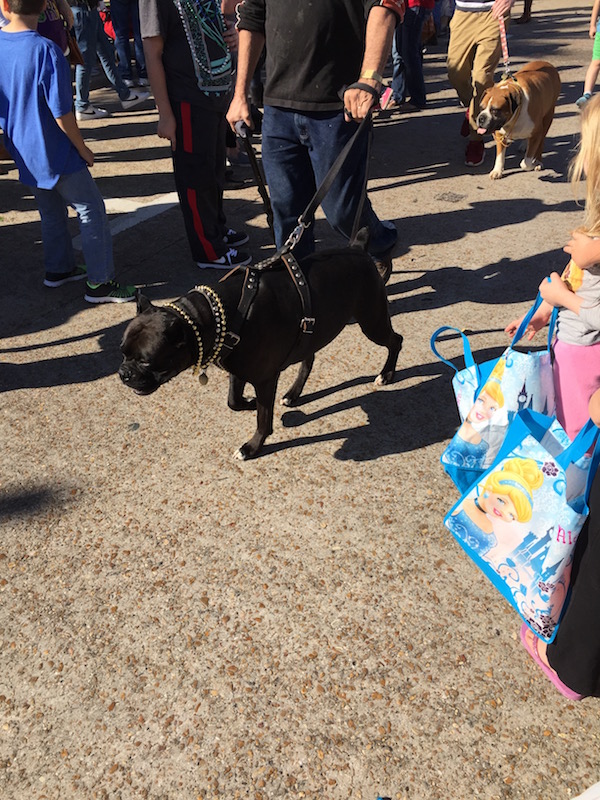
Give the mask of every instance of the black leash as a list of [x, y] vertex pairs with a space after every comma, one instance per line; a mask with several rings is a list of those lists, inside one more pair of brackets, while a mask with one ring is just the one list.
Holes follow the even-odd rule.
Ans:
[[251, 131], [242, 120], [236, 122], [235, 129], [236, 133], [242, 142], [250, 163], [256, 182], [259, 193], [263, 201], [268, 224], [274, 240], [273, 214], [269, 196], [262, 171], [258, 163], [256, 155], [251, 140]]

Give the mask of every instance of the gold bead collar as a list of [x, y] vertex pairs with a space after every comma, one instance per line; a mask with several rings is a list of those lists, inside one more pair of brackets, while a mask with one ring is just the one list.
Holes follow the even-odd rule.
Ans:
[[191, 289], [201, 294], [207, 299], [215, 321], [215, 341], [210, 355], [204, 362], [204, 350], [200, 332], [197, 325], [187, 312], [174, 302], [165, 304], [165, 306], [175, 311], [192, 329], [196, 337], [198, 348], [198, 359], [193, 368], [193, 374], [202, 373], [210, 363], [215, 362], [221, 351], [227, 331], [225, 310], [219, 296], [211, 287], [199, 285]]

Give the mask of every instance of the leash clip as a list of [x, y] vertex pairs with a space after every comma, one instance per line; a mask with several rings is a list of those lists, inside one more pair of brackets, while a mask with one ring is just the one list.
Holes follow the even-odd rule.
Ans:
[[298, 224], [291, 233], [285, 243], [282, 249], [283, 253], [293, 249], [299, 241], [305, 229], [309, 227], [309, 226], [301, 220], [303, 219], [299, 217]]

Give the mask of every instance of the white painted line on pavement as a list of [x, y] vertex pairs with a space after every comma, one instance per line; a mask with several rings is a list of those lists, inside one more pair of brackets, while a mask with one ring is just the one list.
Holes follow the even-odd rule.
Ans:
[[[118, 214], [118, 217], [110, 222], [111, 233], [114, 236], [168, 210], [178, 204], [178, 197], [175, 191], [156, 197], [148, 203], [140, 204], [139, 201], [125, 198], [105, 198], [105, 204], [108, 214]], [[75, 249], [81, 250], [81, 237], [79, 235], [73, 238], [73, 245]]]

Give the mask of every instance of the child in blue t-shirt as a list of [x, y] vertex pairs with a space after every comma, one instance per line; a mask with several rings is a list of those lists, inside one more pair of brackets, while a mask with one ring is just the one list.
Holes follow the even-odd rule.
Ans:
[[[90, 303], [123, 302], [135, 299], [135, 286], [122, 286], [115, 282], [111, 235], [103, 199], [88, 169], [94, 163], [94, 156], [83, 140], [72, 110], [72, 89], [69, 63], [57, 45], [36, 32], [38, 18], [45, 5], [45, 0], [0, 0], [0, 10], [9, 23], [0, 29], [0, 123], [6, 146], [18, 167], [20, 180], [32, 188], [41, 217], [46, 286], [55, 287], [87, 277], [85, 299]], [[67, 223], [67, 206], [73, 207], [78, 216], [83, 251], [88, 269], [77, 266]]]

